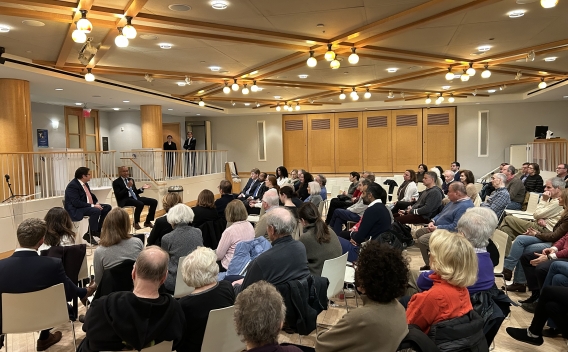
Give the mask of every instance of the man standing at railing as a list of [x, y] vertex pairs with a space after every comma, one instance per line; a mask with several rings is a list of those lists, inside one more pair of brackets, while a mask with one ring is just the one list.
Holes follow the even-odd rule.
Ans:
[[[195, 152], [188, 152], [185, 159], [186, 161], [186, 176], [190, 176], [195, 175]], [[187, 151], [194, 151], [196, 148], [196, 140], [193, 136], [192, 131], [187, 132], [187, 137], [184, 143], [183, 148]]]
[[144, 192], [144, 190], [152, 187], [148, 184], [144, 184], [141, 188], [136, 188], [134, 180], [130, 176], [128, 167], [122, 166], [120, 169], [120, 177], [113, 181], [113, 188], [117, 201], [118, 207], [135, 206], [134, 217], [134, 228], [137, 230], [141, 229], [140, 225], [139, 225], [141, 213], [145, 205], [149, 205], [149, 210], [144, 223], [144, 227], [148, 227], [153, 228], [153, 224], [150, 222], [154, 220], [156, 208], [158, 203], [156, 199], [151, 198], [141, 197], [140, 194]]
[[105, 217], [112, 207], [107, 204], [100, 204], [95, 194], [91, 192], [88, 182], [90, 181], [92, 176], [89, 168], [85, 167], [79, 167], [75, 173], [75, 177], [67, 186], [65, 192], [64, 206], [73, 221], [81, 221], [84, 216], [89, 216], [89, 228], [91, 232], [91, 238], [87, 232], [83, 237], [88, 243], [96, 245], [97, 243], [94, 237], [99, 237]]

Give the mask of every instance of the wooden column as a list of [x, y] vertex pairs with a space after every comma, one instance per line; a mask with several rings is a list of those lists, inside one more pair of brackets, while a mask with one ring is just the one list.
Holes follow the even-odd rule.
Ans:
[[162, 131], [162, 117], [161, 106], [157, 105], [141, 105], [141, 122], [142, 144], [142, 148], [163, 148]]

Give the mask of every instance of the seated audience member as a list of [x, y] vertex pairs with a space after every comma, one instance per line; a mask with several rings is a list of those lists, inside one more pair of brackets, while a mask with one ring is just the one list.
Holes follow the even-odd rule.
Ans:
[[494, 211], [498, 219], [502, 215], [505, 209], [511, 201], [510, 197], [505, 185], [506, 177], [503, 173], [497, 173], [491, 176], [491, 183], [495, 189], [490, 196], [487, 196], [485, 201], [479, 206], [483, 207], [487, 207]]
[[426, 188], [421, 194], [415, 204], [405, 210], [401, 210], [396, 214], [394, 214], [395, 220], [401, 223], [419, 224], [428, 223], [433, 216], [435, 216], [442, 204], [443, 193], [440, 188], [436, 187], [436, 182], [437, 176], [435, 172], [429, 171], [424, 174], [423, 183]]
[[171, 295], [157, 292], [166, 279], [168, 264], [168, 254], [157, 246], [151, 246], [144, 249], [137, 258], [132, 274], [134, 288], [132, 292], [123, 291], [111, 293], [94, 301], [87, 313], [83, 329], [87, 335], [78, 347], [77, 352], [137, 350], [152, 346], [163, 341], [173, 341], [173, 350], [177, 349], [182, 339], [185, 320], [183, 312], [179, 304]]
[[[259, 219], [255, 226], [254, 231], [254, 238], [262, 236], [268, 238], [266, 222], [267, 219], [266, 214], [279, 205], [279, 196], [275, 190], [272, 190], [265, 193], [263, 197], [262, 204], [263, 209], [264, 208], [265, 212]], [[291, 187], [285, 186], [286, 188], [291, 189]], [[295, 205], [294, 207], [292, 203], [292, 205], [295, 210]]]
[[302, 352], [297, 346], [283, 346], [278, 344], [278, 335], [284, 323], [286, 312], [286, 308], [282, 296], [273, 285], [264, 281], [260, 281], [251, 285], [236, 297], [235, 305], [234, 320], [237, 334], [242, 337], [242, 339], [246, 345], [246, 350], [256, 352]]
[[47, 228], [43, 243], [39, 248], [38, 252], [49, 249], [50, 247], [59, 246], [69, 246], [75, 244], [75, 234], [72, 221], [67, 211], [60, 207], [52, 207], [47, 213], [44, 218]]
[[151, 185], [147, 183], [141, 187], [137, 188], [134, 180], [130, 176], [128, 167], [122, 166], [120, 169], [120, 177], [114, 180], [112, 184], [113, 190], [119, 207], [131, 206], [135, 206], [134, 215], [134, 222], [133, 227], [137, 230], [143, 229], [139, 224], [142, 211], [145, 205], [150, 206], [144, 223], [144, 227], [153, 227], [152, 221], [154, 221], [155, 213], [158, 203], [156, 199], [140, 196], [147, 189], [151, 187]]
[[[346, 209], [335, 209], [329, 223], [335, 233], [340, 233], [342, 230], [342, 226], [347, 224], [348, 221], [358, 222], [368, 206], [363, 202], [362, 196], [360, 196], [357, 202], [350, 206]], [[373, 182], [366, 179], [360, 179], [358, 188], [360, 192], [363, 192], [366, 187]]]
[[467, 314], [473, 309], [467, 287], [473, 285], [477, 279], [478, 261], [473, 246], [465, 237], [445, 230], [436, 230], [431, 238], [430, 247], [430, 261], [433, 272], [430, 277], [433, 281], [433, 286], [429, 290], [413, 295], [408, 304], [407, 313], [407, 323], [416, 325], [427, 335], [433, 325], [442, 321], [460, 317]]
[[473, 173], [469, 170], [461, 170], [460, 173], [460, 181], [465, 185], [466, 189], [467, 196], [471, 199], [474, 204], [480, 204], [480, 201], [478, 199], [479, 195], [475, 186], [475, 181]]
[[526, 192], [530, 192], [541, 193], [544, 191], [543, 180], [540, 174], [540, 169], [539, 164], [535, 163], [530, 163], [527, 169], [528, 169], [529, 176], [523, 181]]
[[514, 339], [533, 345], [539, 346], [544, 343], [543, 335], [547, 330], [543, 330], [544, 326], [549, 319], [553, 320], [558, 327], [558, 331], [563, 335], [564, 339], [568, 339], [568, 305], [566, 299], [568, 295], [568, 287], [554, 287], [550, 286], [543, 289], [534, 314], [531, 324], [528, 328], [521, 328], [507, 327], [506, 331]]
[[238, 198], [242, 199], [246, 199], [251, 196], [262, 183], [259, 179], [260, 171], [258, 168], [255, 168], [251, 170], [251, 176], [247, 182], [244, 188], [242, 188], [242, 192], [238, 195]]
[[348, 261], [352, 262], [357, 260], [361, 244], [369, 239], [374, 240], [381, 234], [391, 229], [392, 217], [390, 212], [384, 205], [387, 196], [385, 190], [379, 185], [375, 183], [370, 183], [363, 191], [361, 198], [364, 204], [368, 206], [357, 230], [350, 233], [350, 240], [339, 238], [343, 253], [348, 253]]
[[361, 175], [361, 177], [369, 180], [372, 182], [375, 182], [375, 176], [373, 172], [367, 171], [363, 171]]
[[126, 260], [130, 260], [135, 261], [138, 256], [144, 247], [143, 243], [139, 238], [133, 237], [130, 233], [130, 219], [128, 214], [123, 208], [114, 208], [108, 214], [103, 225], [99, 245], [94, 252], [93, 261], [95, 281], [100, 283], [104, 271], [122, 263]]
[[296, 190], [297, 188], [297, 186], [300, 182], [300, 180], [298, 176], [298, 171], [297, 169], [293, 169], [290, 174], [290, 180], [292, 184], [292, 185]]
[[448, 193], [448, 191], [449, 185], [455, 181], [455, 173], [450, 170], [446, 170], [443, 174], [444, 179], [442, 183], [442, 189], [445, 195], [449, 194]]
[[231, 181], [223, 180], [220, 182], [219, 189], [221, 197], [215, 200], [215, 205], [218, 215], [224, 219], [225, 217], [225, 209], [228, 203], [235, 199], [235, 197], [232, 193], [232, 186]]
[[360, 175], [357, 171], [352, 171], [349, 176], [349, 180], [351, 183], [347, 191], [343, 191], [342, 194], [346, 196], [351, 197], [353, 196], [353, 194], [357, 188], [359, 180], [360, 180]]
[[248, 241], [254, 239], [255, 233], [253, 226], [247, 220], [248, 215], [245, 207], [240, 200], [232, 200], [227, 206], [225, 210], [225, 215], [227, 222], [232, 224], [223, 231], [223, 233], [216, 250], [217, 259], [220, 263], [219, 267], [221, 271], [226, 271], [233, 256], [237, 244], [242, 241]]
[[309, 195], [307, 189], [309, 182], [310, 182], [314, 181], [313, 176], [308, 172], [302, 169], [303, 170], [299, 170], [299, 176], [300, 182], [297, 187], [296, 191], [300, 200], [304, 201]]
[[192, 211], [194, 212], [194, 218], [192, 224], [193, 227], [199, 228], [200, 226], [208, 221], [216, 221], [219, 217], [215, 205], [214, 193], [207, 189], [203, 189], [199, 194], [197, 200], [196, 206], [192, 207]]
[[260, 177], [265, 180], [263, 184], [259, 189], [261, 190], [255, 193], [255, 198], [250, 199], [245, 204], [248, 214], [260, 214], [260, 210], [262, 206], [262, 202], [263, 196], [268, 190], [274, 189], [279, 193], [280, 188], [277, 184], [276, 178], [274, 176], [270, 176], [266, 178], [265, 173], [261, 173]]
[[535, 253], [540, 252], [544, 249], [549, 247], [552, 243], [557, 241], [565, 235], [568, 231], [568, 189], [563, 189], [558, 201], [564, 209], [558, 221], [555, 225], [552, 232], [547, 232], [536, 230], [532, 228], [528, 228], [525, 234], [517, 236], [511, 247], [511, 249], [504, 261], [503, 275], [506, 280], [513, 280], [513, 284], [507, 286], [507, 290], [522, 292], [526, 292], [526, 277], [519, 261], [524, 253]]
[[566, 187], [568, 188], [568, 164], [564, 163], [560, 164], [556, 167], [557, 177], [559, 177], [565, 180], [567, 185]]
[[248, 202], [252, 201], [256, 201], [256, 199], [261, 199], [263, 194], [267, 190], [269, 185], [273, 187], [277, 185], [276, 178], [272, 176], [273, 178], [273, 182], [271, 182], [266, 178], [268, 177], [266, 173], [262, 172], [260, 172], [257, 180], [260, 183], [258, 187], [247, 197], [242, 199], [244, 202], [248, 204]]
[[199, 247], [186, 257], [180, 268], [184, 281], [187, 286], [196, 288], [193, 292], [178, 301], [184, 313], [186, 323], [182, 341], [177, 351], [196, 352], [201, 351], [201, 347], [210, 311], [227, 307], [234, 305], [235, 297], [234, 291], [232, 285], [227, 281], [217, 281], [217, 276], [219, 272], [219, 268], [216, 262], [217, 258], [214, 250], [204, 247]]
[[[61, 259], [37, 255], [38, 249], [43, 243], [47, 230], [47, 226], [45, 220], [30, 218], [22, 221], [17, 230], [18, 247], [10, 257], [0, 260], [0, 294], [7, 293], [26, 293], [41, 290], [62, 283], [64, 284], [66, 300], [71, 302], [76, 296], [84, 302], [87, 297], [92, 295], [96, 289], [96, 285], [92, 285], [87, 288], [79, 288], [66, 276]], [[50, 329], [40, 331], [36, 346], [36, 351], [44, 351], [61, 340], [63, 334], [59, 331], [50, 334]], [[2, 313], [2, 308], [0, 303], [0, 318]], [[3, 338], [0, 342], [0, 347], [2, 346]], [[0, 322], [0, 331], [2, 331]]]
[[[283, 205], [286, 208], [292, 212], [297, 219], [298, 217], [298, 207], [294, 204], [293, 199], [294, 191], [292, 187], [290, 186], [285, 186], [280, 189], [280, 196], [279, 194], [280, 201]], [[255, 228], [255, 233], [256, 231], [256, 226]]]
[[442, 188], [444, 180], [443, 174], [444, 176], [444, 170], [440, 167], [442, 166], [436, 166], [432, 168], [431, 167], [430, 171], [435, 173], [437, 177], [435, 181], [436, 186], [442, 189]]
[[280, 166], [276, 169], [276, 173], [277, 183], [279, 187], [282, 187], [286, 185], [292, 185], [293, 187], [293, 183], [288, 177], [288, 173], [287, 169], [283, 166]]
[[525, 197], [526, 192], [525, 187], [523, 183], [520, 179], [515, 177], [516, 170], [514, 166], [510, 165], [507, 165], [501, 169], [506, 178], [506, 186], [509, 193], [511, 202], [507, 207], [507, 209], [516, 210], [521, 210]]
[[169, 192], [163, 197], [162, 202], [163, 209], [166, 213], [166, 215], [160, 217], [155, 220], [154, 225], [147, 240], [147, 246], [155, 245], [160, 247], [161, 241], [164, 235], [172, 231], [173, 229], [167, 220], [167, 213], [172, 207], [183, 202], [180, 196], [177, 192]]
[[409, 169], [404, 172], [403, 177], [404, 181], [399, 187], [397, 194], [398, 201], [393, 203], [392, 213], [395, 214], [400, 210], [404, 210], [416, 202], [416, 199], [418, 199], [419, 195], [416, 182], [416, 174], [413, 170]]
[[203, 246], [203, 238], [200, 230], [190, 225], [194, 219], [194, 214], [190, 207], [184, 204], [178, 204], [171, 208], [167, 215], [167, 220], [174, 230], [167, 234], [162, 238], [161, 247], [169, 254], [168, 275], [164, 284], [167, 291], [171, 293], [175, 292], [175, 285], [177, 273], [179, 258], [188, 255], [199, 246]]
[[424, 164], [419, 164], [417, 170], [418, 170], [416, 174], [417, 181], [415, 182], [423, 182], [423, 177], [426, 172], [427, 170], [428, 172], [428, 167]]
[[313, 203], [317, 208], [319, 205], [323, 200], [321, 196], [321, 189], [319, 183], [315, 181], [313, 181], [308, 184], [308, 192], [309, 196], [303, 201], [305, 202], [309, 202]]
[[325, 260], [336, 258], [342, 254], [342, 249], [337, 236], [325, 223], [321, 218], [317, 207], [312, 203], [305, 203], [300, 208], [298, 213], [300, 221], [303, 226], [303, 231], [299, 240], [305, 245], [309, 270], [312, 275], [320, 276]]
[[522, 168], [517, 174], [517, 175], [523, 183], [524, 183], [527, 177], [529, 176], [528, 167], [531, 164], [527, 162], [526, 162], [522, 164]]
[[448, 197], [450, 201], [439, 214], [434, 217], [427, 226], [416, 231], [415, 236], [417, 240], [416, 245], [420, 250], [426, 266], [420, 268], [420, 270], [430, 270], [428, 253], [429, 247], [429, 243], [432, 232], [438, 229], [444, 229], [453, 232], [457, 229], [458, 222], [467, 209], [474, 207], [473, 203], [466, 194], [465, 187], [461, 182], [450, 183], [448, 191]]
[[359, 180], [356, 190], [353, 193], [351, 197], [345, 196], [347, 195], [340, 194], [335, 198], [331, 199], [327, 213], [325, 222], [329, 225], [336, 209], [346, 209], [359, 201], [361, 193], [361, 180]]
[[327, 198], [327, 190], [325, 186], [326, 186], [327, 180], [325, 176], [321, 174], [317, 174], [319, 175], [316, 175], [315, 180], [320, 186], [321, 191], [319, 191], [323, 201], [325, 201]]
[[233, 286], [237, 294], [256, 282], [263, 280], [274, 285], [282, 284], [292, 280], [297, 280], [302, 279], [310, 274], [307, 264], [307, 259], [305, 247], [302, 243], [293, 239], [291, 235], [295, 230], [297, 223], [296, 218], [286, 209], [278, 207], [269, 212], [266, 220], [268, 236], [272, 243], [272, 248], [262, 253], [251, 262], [249, 266], [244, 280], [234, 281]]
[[463, 171], [460, 171], [460, 163], [456, 161], [454, 161], [451, 165], [450, 169], [454, 174], [454, 181], [460, 181], [461, 173]]
[[406, 286], [405, 278], [408, 274], [408, 265], [400, 250], [392, 248], [387, 245], [372, 241], [365, 246], [361, 251], [355, 273], [357, 289], [361, 294], [363, 305], [358, 308], [347, 313], [329, 330], [320, 333], [317, 337], [315, 349], [319, 352], [345, 351], [352, 350], [386, 352], [396, 351], [399, 345], [408, 332], [404, 308], [396, 299], [404, 294]]

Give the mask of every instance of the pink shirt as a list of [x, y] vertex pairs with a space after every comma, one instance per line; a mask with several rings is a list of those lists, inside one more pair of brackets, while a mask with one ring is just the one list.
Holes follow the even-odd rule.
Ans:
[[216, 250], [217, 260], [221, 260], [222, 266], [227, 269], [231, 260], [232, 260], [235, 250], [237, 244], [242, 241], [249, 241], [255, 239], [255, 234], [253, 226], [247, 221], [240, 221], [234, 223], [224, 231]]

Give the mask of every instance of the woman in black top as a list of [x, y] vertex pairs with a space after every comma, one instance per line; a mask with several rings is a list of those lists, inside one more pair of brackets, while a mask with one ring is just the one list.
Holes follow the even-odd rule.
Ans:
[[526, 191], [529, 192], [544, 193], [544, 183], [542, 178], [540, 175], [540, 169], [539, 164], [535, 163], [529, 163], [528, 170], [529, 176], [526, 178], [524, 183]]
[[293, 215], [297, 218], [298, 218], [298, 207], [294, 204], [293, 200], [295, 195], [293, 188], [290, 186], [285, 186], [280, 189], [280, 200], [283, 206], [292, 212]]
[[416, 183], [421, 182], [423, 181], [423, 177], [426, 171], [428, 171], [428, 167], [424, 164], [419, 164], [417, 173], [416, 174]]
[[196, 207], [192, 207], [195, 216], [192, 225], [197, 228], [198, 228], [203, 224], [208, 221], [213, 221], [218, 220], [219, 216], [216, 209], [215, 204], [214, 194], [209, 189], [203, 189], [198, 196]]
[[167, 141], [165, 142], [163, 146], [163, 150], [167, 152], [165, 152], [166, 164], [166, 168], [168, 177], [172, 177], [173, 171], [174, 171], [175, 159], [175, 152], [177, 149], [176, 143], [171, 140], [173, 139], [172, 135], [168, 135], [167, 137]]
[[[161, 246], [161, 240], [163, 236], [169, 233], [173, 230], [172, 226], [167, 222], [167, 218], [164, 214], [164, 216], [160, 217], [155, 220], [154, 225], [147, 240], [147, 246], [155, 245], [157, 246]], [[171, 192], [166, 194], [163, 198], [162, 202], [163, 208], [167, 213], [172, 207], [182, 202], [181, 198], [177, 192]]]
[[308, 172], [304, 170], [300, 170], [299, 174], [300, 182], [300, 183], [297, 188], [297, 192], [299, 199], [303, 201], [310, 196], [307, 190], [308, 184], [310, 182], [314, 181], [314, 179], [312, 175]]

